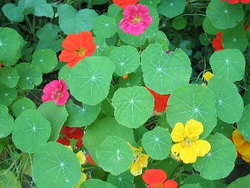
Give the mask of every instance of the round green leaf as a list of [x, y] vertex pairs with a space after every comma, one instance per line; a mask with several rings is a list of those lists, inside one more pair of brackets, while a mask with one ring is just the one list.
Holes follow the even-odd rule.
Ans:
[[180, 16], [181, 17], [177, 17], [173, 19], [172, 24], [173, 28], [177, 30], [180, 30], [185, 28], [187, 24], [187, 21], [184, 17]]
[[81, 169], [79, 161], [73, 152], [66, 147], [58, 143], [54, 142], [50, 142], [40, 147], [34, 154], [33, 163], [33, 168], [32, 177], [35, 183], [39, 187], [51, 187], [56, 188], [69, 187], [73, 187], [77, 184], [80, 179], [81, 175]]
[[202, 177], [208, 180], [215, 180], [227, 177], [233, 169], [235, 164], [234, 162], [235, 162], [237, 155], [236, 149], [230, 139], [226, 138], [224, 135], [217, 133], [214, 135], [210, 136], [207, 140], [211, 145], [211, 149], [208, 154], [207, 154], [203, 157], [199, 157], [195, 163], [193, 165], [194, 169], [200, 172], [201, 177]]
[[238, 88], [229, 80], [225, 78], [216, 76], [209, 81], [208, 88], [211, 89], [215, 96], [216, 102], [216, 109], [218, 117], [223, 121], [227, 123], [232, 124], [240, 120], [241, 117], [243, 112], [244, 107], [243, 100], [241, 96], [238, 92]]
[[140, 2], [138, 3], [142, 4], [152, 7], [156, 7], [160, 2], [162, 0], [140, 0]]
[[145, 150], [149, 156], [153, 159], [157, 160], [161, 160], [167, 158], [169, 155], [172, 143], [169, 132], [165, 129], [161, 127], [157, 127], [150, 131], [148, 132], [143, 135], [142, 141], [142, 145]]
[[218, 120], [217, 124], [213, 131], [213, 133], [220, 133], [229, 138], [231, 137], [233, 132], [234, 128], [233, 126], [218, 119]]
[[115, 66], [115, 72], [118, 76], [122, 76], [126, 74], [134, 72], [138, 67], [140, 64], [140, 57], [138, 52], [137, 49], [131, 46], [127, 45], [123, 45], [123, 46], [113, 49], [110, 54], [109, 57], [113, 62]]
[[237, 179], [233, 182], [229, 184], [228, 188], [238, 188], [243, 187], [241, 188], [246, 187], [246, 185], [250, 185], [250, 174], [248, 174], [248, 175]]
[[112, 4], [108, 7], [108, 15], [111, 17], [115, 18], [117, 15], [121, 10], [121, 8], [117, 5], [115, 5], [114, 3]]
[[112, 101], [112, 105], [113, 105], [115, 110], [114, 113], [117, 122], [127, 127], [132, 128], [137, 128], [147, 121], [147, 120], [152, 114], [154, 105], [154, 101], [153, 97], [147, 89], [143, 87], [139, 86], [133, 86], [135, 87], [122, 88], [118, 89], [114, 94]]
[[174, 91], [170, 98], [168, 102], [167, 116], [167, 120], [173, 129], [176, 123], [181, 122], [184, 124], [189, 120], [192, 119], [202, 122], [204, 127], [204, 131], [200, 138], [206, 138], [212, 131], [215, 126], [216, 126], [217, 120], [215, 105], [215, 98], [213, 93], [211, 90], [200, 85], [196, 85], [190, 84], [192, 85], [187, 85]]
[[21, 6], [17, 6], [11, 3], [7, 3], [9, 4], [5, 4], [2, 8], [2, 10], [4, 14], [10, 21], [17, 22], [22, 22], [24, 19], [24, 15], [22, 14], [23, 8]]
[[215, 27], [213, 25], [209, 19], [208, 17], [205, 17], [204, 21], [203, 19], [203, 23], [202, 27], [203, 25], [203, 30], [207, 33], [211, 35], [216, 35], [217, 33], [222, 31], [222, 30]]
[[243, 112], [243, 114], [240, 120], [237, 124], [237, 127], [240, 132], [243, 136], [244, 138], [250, 142], [250, 104], [248, 104], [245, 108]]
[[149, 42], [152, 43], [158, 43], [163, 45], [162, 47], [164, 51], [168, 51], [169, 49], [169, 41], [165, 33], [161, 31], [158, 31], [153, 37], [149, 38], [148, 39]]
[[109, 172], [114, 175], [118, 175], [127, 170], [131, 165], [134, 159], [134, 153], [133, 151], [125, 140], [119, 137], [115, 136], [111, 136], [107, 138], [96, 148], [96, 156], [99, 164], [101, 168], [102, 168], [106, 171]]
[[0, 113], [0, 138], [3, 138], [7, 136], [12, 132], [12, 128], [14, 123], [14, 121], [12, 117], [12, 116], [7, 113]]
[[186, 184], [184, 185], [183, 185], [179, 188], [202, 188], [200, 185], [196, 184]]
[[122, 87], [128, 87], [139, 86], [143, 85], [141, 84], [142, 80], [142, 75], [139, 73], [131, 73], [133, 74], [129, 74], [127, 79], [125, 79], [122, 77], [120, 77], [119, 82], [119, 86]]
[[146, 86], [160, 94], [170, 94], [176, 89], [180, 87], [189, 83], [191, 72], [190, 60], [183, 50], [178, 49], [171, 53], [167, 54], [162, 50], [162, 46], [159, 44], [150, 44], [143, 52], [141, 56], [142, 68], [144, 81]]
[[220, 76], [227, 78], [232, 81], [237, 81], [241, 80], [244, 76], [245, 70], [245, 59], [243, 55], [239, 50], [235, 49], [224, 49], [226, 50], [221, 50], [214, 53], [212, 55], [210, 58], [210, 64], [215, 75]]
[[169, 18], [172, 18], [183, 13], [185, 8], [186, 2], [185, 0], [181, 0], [177, 1], [173, 0], [161, 0], [160, 5], [159, 3], [158, 9], [159, 13], [164, 15], [165, 16]]
[[5, 67], [0, 69], [0, 83], [2, 83], [9, 87], [10, 88], [14, 88], [17, 84], [19, 77], [19, 76], [15, 68]]
[[111, 183], [119, 188], [133, 188], [136, 186], [133, 184], [134, 176], [129, 172], [131, 171], [127, 171], [117, 176], [115, 176], [111, 174], [108, 175], [107, 181]]
[[0, 187], [5, 188], [22, 188], [22, 187], [16, 176], [10, 171], [7, 169], [3, 169], [5, 170], [0, 170]]
[[101, 188], [116, 188], [116, 186], [115, 186], [110, 183], [103, 181], [102, 181], [98, 179], [90, 179], [86, 181], [85, 181], [81, 184], [80, 188], [92, 188], [96, 187]]
[[112, 136], [117, 136], [125, 140], [133, 145], [134, 143], [135, 145], [133, 130], [119, 124], [116, 121], [113, 117], [107, 117], [98, 121], [97, 121], [87, 128], [86, 132], [83, 138], [83, 141], [85, 146], [96, 163], [99, 163], [96, 159], [96, 149], [107, 137]]
[[36, 151], [38, 147], [46, 143], [50, 135], [51, 130], [50, 125], [50, 124], [38, 111], [34, 110], [27, 110], [23, 112], [16, 118], [13, 128], [13, 132], [12, 137], [14, 143], [16, 147], [24, 152], [28, 153], [32, 153]]
[[51, 134], [49, 140], [50, 141], [55, 141], [58, 139], [59, 135], [59, 133], [64, 123], [67, 119], [68, 115], [68, 113], [65, 106], [60, 106], [55, 104], [54, 101], [50, 101], [48, 102], [43, 103], [39, 106], [38, 110], [44, 118], [45, 118], [49, 121], [51, 128]]
[[22, 63], [15, 66], [20, 77], [18, 82], [18, 86], [22, 89], [24, 90], [29, 89], [33, 89], [34, 87], [34, 85], [38, 85], [41, 84], [42, 80], [42, 73], [36, 69], [30, 64], [26, 63]]
[[11, 105], [14, 100], [16, 99], [17, 95], [17, 90], [14, 88], [9, 88], [4, 85], [0, 84], [0, 104], [2, 104], [6, 106], [7, 106]]
[[66, 106], [68, 113], [69, 113], [67, 121], [65, 123], [66, 126], [73, 127], [80, 127], [90, 125], [97, 117], [101, 110], [101, 104], [94, 106], [82, 104], [84, 105], [82, 107], [74, 104], [72, 100], [69, 100], [68, 104]]
[[228, 2], [224, 2], [216, 0], [211, 0], [211, 1], [208, 6], [206, 12], [208, 17], [211, 21], [214, 26], [220, 29], [232, 28], [237, 25], [237, 23], [243, 19], [244, 14], [242, 9], [242, 5], [240, 3], [236, 4], [229, 4]]
[[60, 69], [59, 73], [58, 80], [64, 80], [66, 83], [66, 85], [69, 85], [68, 82], [69, 75], [71, 70], [71, 68], [70, 68], [66, 65], [65, 65]]
[[107, 44], [106, 43], [106, 39], [104, 38], [99, 37], [95, 37], [94, 40], [95, 45], [96, 43], [96, 50], [94, 54], [94, 55], [99, 56], [106, 56], [106, 50], [109, 48]]
[[117, 26], [115, 22], [115, 19], [111, 17], [104, 15], [100, 15], [102, 16], [99, 16], [95, 19], [93, 29], [94, 34], [99, 37], [106, 38], [112, 37], [117, 31]]
[[244, 51], [245, 51], [248, 45], [248, 40], [246, 36], [246, 33], [243, 26], [239, 25], [235, 27], [230, 29], [225, 29], [227, 30], [223, 31], [222, 38], [222, 44], [224, 49], [238, 49], [243, 52]]
[[98, 57], [92, 56], [85, 59], [79, 62], [76, 66], [72, 68], [69, 78], [69, 86], [71, 94], [78, 100], [85, 104], [91, 105], [95, 105], [101, 102], [108, 95], [110, 83], [112, 78], [112, 75], [114, 70], [114, 66], [110, 59], [106, 57]]
[[14, 58], [17, 54], [20, 49], [21, 45], [23, 44], [23, 40], [20, 34], [18, 34], [15, 30], [10, 28], [6, 28], [0, 27], [0, 62], [5, 61], [7, 61]]
[[59, 25], [63, 32], [66, 34], [78, 33], [82, 31], [89, 31], [93, 28], [93, 24], [95, 19], [98, 15], [94, 10], [88, 9], [81, 9], [80, 11], [76, 11], [73, 7], [67, 4], [63, 4], [58, 7], [59, 23]]
[[58, 62], [56, 53], [53, 50], [49, 49], [43, 49], [39, 50], [36, 50], [32, 56], [32, 60], [31, 64], [38, 69], [43, 73], [48, 73], [52, 71], [56, 66]]
[[0, 114], [4, 113], [5, 114], [9, 113], [8, 112], [8, 107], [4, 105], [0, 104]]
[[16, 117], [18, 116], [24, 111], [28, 109], [35, 109], [36, 107], [36, 106], [31, 99], [24, 97], [14, 102], [12, 108], [13, 113]]
[[194, 184], [198, 185], [203, 188], [216, 188], [214, 182], [214, 181], [207, 180], [203, 178], [199, 175], [198, 174], [195, 174], [187, 176], [187, 178], [185, 178], [183, 184]]

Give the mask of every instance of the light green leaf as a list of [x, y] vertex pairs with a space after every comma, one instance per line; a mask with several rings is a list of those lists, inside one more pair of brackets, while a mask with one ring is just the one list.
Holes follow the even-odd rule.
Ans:
[[71, 188], [75, 186], [79, 182], [81, 175], [81, 169], [80, 162], [72, 151], [66, 147], [58, 143], [54, 142], [50, 142], [40, 147], [34, 154], [32, 177], [35, 183], [39, 187], [48, 187], [59, 188], [66, 187]]
[[155, 43], [162, 44], [162, 46], [163, 50], [167, 52], [169, 49], [169, 41], [165, 33], [161, 31], [158, 31], [153, 37], [149, 38], [148, 39], [149, 42], [151, 43]]
[[165, 129], [161, 127], [157, 127], [150, 131], [148, 132], [143, 135], [142, 141], [142, 145], [145, 150], [149, 156], [153, 159], [158, 160], [162, 160], [168, 157], [169, 155], [172, 144], [172, 140], [171, 140], [169, 132]]
[[7, 113], [3, 112], [5, 113], [0, 113], [0, 138], [3, 138], [9, 135], [12, 131], [12, 127], [14, 123], [14, 121], [12, 117], [12, 116]]
[[245, 51], [249, 43], [247, 42], [249, 42], [246, 36], [246, 33], [243, 26], [239, 25], [236, 26], [236, 27], [229, 29], [224, 30], [222, 36], [222, 44], [224, 49], [238, 49], [243, 52], [244, 51]]
[[181, 122], [185, 125], [188, 120], [193, 119], [199, 121], [204, 125], [204, 131], [200, 138], [206, 138], [212, 131], [215, 126], [216, 126], [217, 120], [215, 105], [215, 98], [213, 92], [209, 89], [199, 85], [190, 84], [182, 87], [174, 91], [169, 99], [168, 103], [167, 116], [167, 120], [173, 129], [176, 123]]
[[161, 0], [140, 0], [140, 2], [138, 3], [142, 4], [153, 7], [155, 7], [159, 4]]
[[122, 88], [118, 89], [114, 94], [112, 101], [112, 105], [113, 105], [115, 110], [114, 113], [116, 119], [118, 123], [130, 128], [137, 128], [147, 121], [147, 120], [152, 114], [154, 105], [154, 101], [153, 97], [147, 89], [143, 87], [139, 86], [133, 86], [135, 87]]
[[0, 27], [0, 62], [9, 60], [14, 59], [14, 58], [18, 53], [20, 49], [22, 44], [23, 44], [23, 40], [20, 34], [18, 34], [15, 30], [10, 28], [6, 28]]
[[185, 8], [186, 2], [185, 0], [181, 0], [177, 1], [173, 0], [161, 0], [160, 5], [159, 3], [158, 9], [159, 13], [164, 15], [165, 16], [169, 18], [172, 18], [183, 13]]
[[189, 59], [187, 55], [180, 49], [175, 50], [175, 52], [171, 52], [170, 54], [166, 54], [162, 49], [162, 45], [158, 44], [150, 44], [143, 52], [141, 56], [142, 68], [144, 81], [146, 86], [160, 94], [170, 94], [176, 89], [184, 85], [189, 83], [189, 81], [191, 74], [191, 64]]
[[32, 57], [32, 61], [31, 63], [34, 67], [38, 69], [43, 73], [48, 73], [52, 71], [56, 66], [58, 62], [56, 53], [53, 50], [49, 49], [40, 49], [42, 50], [37, 50], [33, 53]]
[[36, 106], [32, 100], [28, 98], [24, 97], [18, 100], [13, 103], [12, 108], [13, 113], [16, 117], [18, 116], [24, 111], [28, 109], [36, 109]]
[[221, 50], [214, 53], [212, 55], [210, 58], [210, 64], [215, 75], [220, 76], [227, 78], [232, 81], [237, 81], [241, 80], [244, 76], [245, 70], [245, 59], [243, 55], [239, 50], [235, 49], [224, 49], [226, 50]]
[[0, 170], [0, 187], [5, 188], [22, 188], [22, 187], [20, 183], [14, 173], [13, 173], [7, 169], [2, 169], [4, 170]]
[[22, 13], [23, 10], [22, 7], [14, 5], [15, 4], [9, 3], [7, 4], [5, 4], [2, 8], [2, 10], [4, 14], [10, 21], [17, 22], [22, 22], [24, 19], [24, 15]]
[[134, 176], [129, 172], [131, 171], [127, 171], [117, 176], [115, 176], [111, 174], [108, 175], [107, 181], [111, 183], [119, 188], [133, 188], [136, 186], [133, 184]]
[[207, 33], [211, 35], [216, 35], [217, 33], [222, 31], [222, 29], [219, 29], [213, 26], [211, 22], [208, 17], [205, 17], [204, 21], [203, 19], [203, 23], [202, 27], [203, 25], [203, 30]]
[[243, 112], [243, 114], [240, 120], [237, 124], [237, 127], [239, 131], [243, 136], [246, 140], [250, 142], [250, 104], [248, 104], [245, 108]]
[[102, 16], [99, 16], [95, 19], [93, 29], [94, 34], [98, 37], [107, 38], [111, 37], [116, 33], [118, 29], [114, 18], [104, 15], [100, 15]]
[[93, 28], [93, 24], [95, 19], [98, 15], [94, 10], [88, 9], [81, 9], [80, 11], [76, 11], [73, 7], [67, 4], [63, 4], [58, 7], [59, 23], [60, 28], [62, 29], [65, 34], [79, 33], [82, 31], [89, 31]]
[[61, 46], [63, 39], [60, 39], [58, 33], [62, 31], [58, 25], [50, 24], [52, 23], [48, 23], [45, 25], [40, 29], [36, 32], [36, 35], [38, 39], [40, 39], [37, 45], [36, 49], [51, 49], [56, 52], [60, 51], [62, 50], [62, 46]]
[[105, 57], [98, 57], [93, 56], [84, 59], [77, 64], [77, 65], [73, 67], [70, 73], [69, 80], [69, 88], [72, 95], [78, 100], [84, 104], [92, 105], [96, 105], [102, 101], [108, 95], [110, 83], [112, 78], [112, 75], [114, 70], [114, 66], [112, 62], [109, 58]]
[[7, 106], [11, 105], [14, 100], [15, 100], [17, 96], [17, 92], [16, 88], [9, 88], [4, 85], [0, 84], [0, 104], [2, 104], [6, 106]]
[[11, 67], [5, 67], [0, 69], [0, 83], [2, 83], [9, 87], [10, 88], [14, 88], [17, 84], [19, 77], [19, 76], [15, 68]]
[[117, 187], [107, 182], [102, 181], [98, 179], [90, 179], [86, 181], [85, 181], [81, 184], [80, 188], [92, 188], [96, 187], [103, 188], [115, 188]]
[[51, 134], [49, 140], [50, 141], [55, 141], [58, 139], [59, 135], [59, 133], [64, 123], [67, 119], [68, 115], [68, 113], [65, 106], [60, 106], [55, 104], [54, 101], [50, 101], [48, 102], [43, 103], [39, 106], [38, 110], [45, 119], [47, 119], [50, 124], [51, 130]]
[[194, 169], [200, 172], [201, 177], [208, 180], [215, 180], [227, 177], [234, 168], [235, 162], [237, 155], [236, 149], [230, 139], [226, 138], [224, 135], [217, 133], [216, 134], [211, 136], [207, 139], [208, 141], [211, 145], [211, 149], [208, 154], [207, 154], [203, 157], [199, 157], [195, 163], [193, 165]]
[[116, 18], [117, 15], [122, 9], [118, 6], [113, 3], [114, 4], [111, 4], [108, 8], [108, 15], [111, 17]]
[[223, 121], [227, 123], [232, 124], [240, 120], [240, 119], [242, 115], [244, 106], [242, 97], [241, 96], [238, 91], [238, 88], [229, 80], [225, 78], [217, 76], [215, 76], [210, 80], [208, 84], [208, 88], [214, 93], [216, 101], [216, 109], [218, 117]]
[[83, 141], [85, 146], [89, 152], [91, 156], [96, 163], [99, 163], [96, 159], [96, 149], [107, 137], [112, 136], [117, 136], [125, 140], [133, 145], [135, 144], [133, 132], [133, 130], [123, 126], [116, 122], [116, 120], [112, 117], [107, 117], [98, 121], [97, 121], [87, 128], [86, 132], [83, 138]]
[[133, 47], [128, 45], [123, 45], [123, 46], [113, 49], [109, 55], [109, 57], [113, 62], [115, 66], [115, 72], [118, 76], [122, 76], [126, 74], [134, 72], [138, 67], [140, 64], [140, 56], [136, 48]]
[[24, 90], [29, 89], [33, 89], [34, 87], [34, 85], [38, 85], [41, 84], [42, 80], [42, 73], [40, 72], [36, 69], [30, 64], [26, 63], [22, 63], [15, 66], [15, 67], [20, 77], [18, 81], [18, 86], [22, 89]]
[[211, 22], [216, 28], [223, 29], [232, 28], [237, 25], [237, 23], [243, 19], [244, 14], [242, 9], [242, 5], [240, 3], [236, 4], [231, 4], [227, 2], [224, 2], [216, 0], [211, 0], [211, 1], [207, 7], [206, 12], [208, 17], [211, 21]]
[[66, 126], [73, 127], [80, 127], [90, 125], [97, 117], [101, 110], [101, 104], [94, 106], [83, 104], [82, 107], [78, 105], [74, 104], [72, 100], [69, 100], [67, 105], [66, 106], [67, 110], [69, 114], [67, 121], [65, 123]]
[[213, 133], [220, 133], [229, 138], [231, 137], [234, 129], [233, 125], [231, 125], [222, 121], [218, 119], [217, 125], [216, 126], [213, 131]]
[[9, 113], [8, 112], [8, 107], [4, 105], [0, 104], [0, 114], [4, 113], [5, 114]]
[[194, 184], [198, 185], [203, 188], [216, 188], [214, 182], [214, 181], [207, 180], [201, 177], [201, 176], [197, 174], [193, 174], [193, 175], [186, 176], [188, 177], [184, 179], [183, 184]]
[[111, 136], [107, 138], [96, 148], [96, 156], [99, 164], [101, 168], [102, 168], [106, 171], [109, 172], [114, 175], [118, 175], [127, 170], [131, 165], [134, 159], [134, 151], [133, 151], [125, 140], [119, 137], [115, 136]]
[[40, 146], [46, 143], [50, 135], [51, 131], [50, 124], [38, 111], [34, 110], [27, 110], [23, 112], [16, 118], [13, 128], [13, 132], [12, 137], [14, 143], [16, 147], [22, 151], [22, 152], [31, 153], [35, 152], [38, 148]]
[[250, 174], [247, 174], [249, 175], [236, 179], [236, 180], [229, 184], [228, 188], [238, 188], [243, 187], [241, 188], [246, 187], [246, 185], [250, 185]]

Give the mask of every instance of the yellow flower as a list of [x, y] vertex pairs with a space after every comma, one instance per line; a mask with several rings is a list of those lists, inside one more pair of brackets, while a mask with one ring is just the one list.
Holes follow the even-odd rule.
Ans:
[[214, 75], [214, 74], [208, 71], [203, 75], [204, 80], [207, 82], [209, 82], [209, 81]]
[[130, 165], [130, 170], [131, 174], [133, 174], [135, 176], [141, 175], [142, 173], [142, 168], [147, 167], [148, 163], [148, 161], [149, 155], [143, 154], [142, 153], [142, 147], [141, 147], [138, 149], [129, 144], [129, 145], [132, 149], [134, 152], [134, 160], [131, 166]]
[[174, 128], [171, 134], [171, 137], [174, 142], [179, 142], [175, 144], [174, 144], [171, 149], [172, 154], [177, 160], [181, 160], [185, 163], [192, 163], [196, 162], [197, 158], [198, 157], [202, 157], [206, 155], [210, 150], [211, 146], [209, 142], [205, 140], [198, 140], [200, 135], [203, 133], [203, 126], [201, 122], [192, 119], [187, 122], [185, 126], [181, 123], [180, 122], [176, 123]]
[[242, 155], [242, 159], [246, 161], [246, 162], [250, 162], [250, 142], [249, 142], [246, 140], [244, 138], [237, 129], [235, 130], [234, 131], [232, 137], [233, 142], [238, 152]]
[[80, 152], [76, 153], [76, 157], [77, 157], [80, 163], [80, 164], [84, 164], [86, 162], [86, 158], [84, 153], [82, 151], [78, 151]]

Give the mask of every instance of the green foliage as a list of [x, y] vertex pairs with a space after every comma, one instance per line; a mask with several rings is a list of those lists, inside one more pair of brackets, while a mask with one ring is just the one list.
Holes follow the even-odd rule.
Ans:
[[7, 187], [20, 188], [22, 187], [19, 181], [18, 181], [16, 176], [11, 171], [5, 170], [0, 170], [0, 175], [1, 173], [0, 180], [0, 187]]
[[165, 16], [169, 18], [172, 18], [181, 14], [184, 12], [186, 2], [185, 0], [181, 0], [177, 2], [178, 1], [172, 0], [161, 0], [161, 1], [158, 8], [159, 13], [164, 15]]
[[116, 188], [116, 186], [115, 186], [110, 183], [102, 181], [98, 179], [91, 179], [86, 181], [79, 187], [82, 188], [88, 188], [99, 187], [112, 188]]
[[250, 175], [246, 175], [248, 176], [245, 176], [236, 180], [229, 185], [228, 188], [232, 188], [245, 187], [246, 185], [250, 185]]
[[101, 15], [96, 18], [94, 22], [93, 31], [96, 36], [104, 38], [108, 38], [114, 35], [117, 31], [117, 27], [115, 23], [115, 19], [114, 18], [103, 15]]
[[15, 100], [17, 96], [17, 92], [16, 88], [10, 88], [4, 85], [0, 84], [0, 104], [6, 105], [7, 106], [11, 105], [14, 100]]
[[31, 99], [24, 97], [18, 100], [13, 103], [12, 108], [13, 113], [16, 117], [18, 116], [24, 111], [28, 109], [35, 109], [36, 107], [34, 103]]
[[10, 133], [11, 135], [13, 125], [14, 123], [12, 116], [7, 113], [9, 112], [1, 112], [0, 115], [1, 115], [0, 118], [0, 127], [1, 131], [0, 134], [0, 138], [3, 138], [9, 135]]
[[119, 175], [115, 176], [111, 174], [108, 175], [107, 181], [118, 187], [125, 188], [133, 188], [135, 187], [134, 183], [133, 185], [134, 177], [129, 171], [125, 171], [127, 172], [122, 173]]
[[15, 68], [5, 67], [1, 69], [0, 70], [0, 83], [4, 84], [8, 87], [10, 88], [14, 88], [17, 84], [19, 77], [19, 76]]
[[250, 116], [250, 104], [248, 104], [245, 108], [243, 112], [243, 114], [241, 118], [237, 124], [238, 125], [237, 128], [238, 128], [240, 132], [247, 141], [250, 142], [250, 135], [249, 131], [250, 127], [249, 129], [250, 120], [249, 122]]

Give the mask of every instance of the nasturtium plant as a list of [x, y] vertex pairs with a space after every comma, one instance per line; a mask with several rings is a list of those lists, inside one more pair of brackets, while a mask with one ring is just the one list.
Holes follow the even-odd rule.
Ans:
[[[50, 142], [43, 145], [34, 153], [33, 166], [32, 175], [37, 186], [48, 187], [52, 186], [56, 188], [65, 187], [72, 187], [77, 184], [80, 179], [81, 173], [80, 168], [80, 164], [77, 158], [71, 150], [64, 146], [58, 143]], [[71, 175], [74, 174], [74, 176]]]
[[134, 153], [133, 151], [125, 140], [119, 137], [111, 136], [105, 139], [96, 149], [96, 155], [98, 162], [98, 163], [104, 170], [109, 172], [114, 175], [118, 175], [127, 170], [130, 166], [134, 159]]
[[245, 59], [243, 55], [239, 50], [235, 49], [224, 49], [226, 50], [221, 50], [217, 52], [214, 53], [210, 58], [210, 64], [214, 74], [220, 76], [227, 78], [232, 81], [237, 81], [241, 80], [244, 76], [245, 70], [245, 63], [246, 65]]
[[248, 185], [250, 154], [250, 88], [249, 11], [250, 0], [213, 0], [209, 1], [183, 0], [71, 0], [64, 1], [43, 0], [0, 1], [0, 160], [0, 187], [77, 188], [93, 188], [97, 187], [118, 188], [140, 188], [153, 187], [192, 188], [243, 187]]
[[[176, 89], [188, 83], [190, 78], [191, 72], [190, 60], [186, 54], [180, 48], [175, 51], [170, 53], [171, 54], [166, 54], [162, 49], [162, 45], [158, 44], [151, 44], [144, 51], [141, 56], [143, 76], [144, 81], [147, 87], [161, 94], [170, 94]], [[181, 75], [181, 78], [178, 76]]]
[[137, 128], [139, 127], [149, 119], [153, 111], [153, 98], [152, 96], [146, 88], [139, 86], [133, 86], [135, 87], [121, 88], [116, 91], [112, 99], [112, 105], [114, 106], [115, 112], [114, 110], [114, 115], [118, 123], [119, 123], [129, 128]]
[[72, 68], [72, 69], [69, 76], [69, 88], [73, 96], [80, 101], [85, 104], [92, 105], [96, 105], [102, 101], [108, 94], [109, 89], [109, 85], [111, 81], [112, 75], [114, 71], [114, 66], [112, 62], [109, 58], [105, 57], [90, 57], [85, 60], [82, 60], [76, 67]]
[[211, 133], [217, 122], [217, 118], [215, 106], [215, 97], [212, 91], [208, 88], [198, 85], [191, 84], [182, 87], [176, 90], [171, 96], [168, 102], [167, 116], [167, 120], [173, 129], [176, 123], [181, 122], [184, 124], [190, 119], [194, 119], [201, 122], [204, 126], [204, 131], [200, 138], [205, 138]]
[[22, 151], [28, 153], [34, 153], [38, 148], [40, 146], [46, 143], [49, 138], [51, 131], [50, 123], [37, 111], [35, 110], [26, 110], [20, 114], [16, 119], [12, 129], [13, 135], [12, 133], [12, 138], [15, 145], [18, 148]]
[[[227, 123], [231, 123], [231, 124], [239, 121], [242, 115], [244, 106], [243, 105], [243, 100], [239, 93], [237, 88], [230, 80], [223, 77], [214, 76], [209, 82], [208, 87], [210, 89], [211, 89], [215, 96], [216, 100], [216, 111], [218, 118]], [[223, 87], [220, 86], [223, 85]]]

